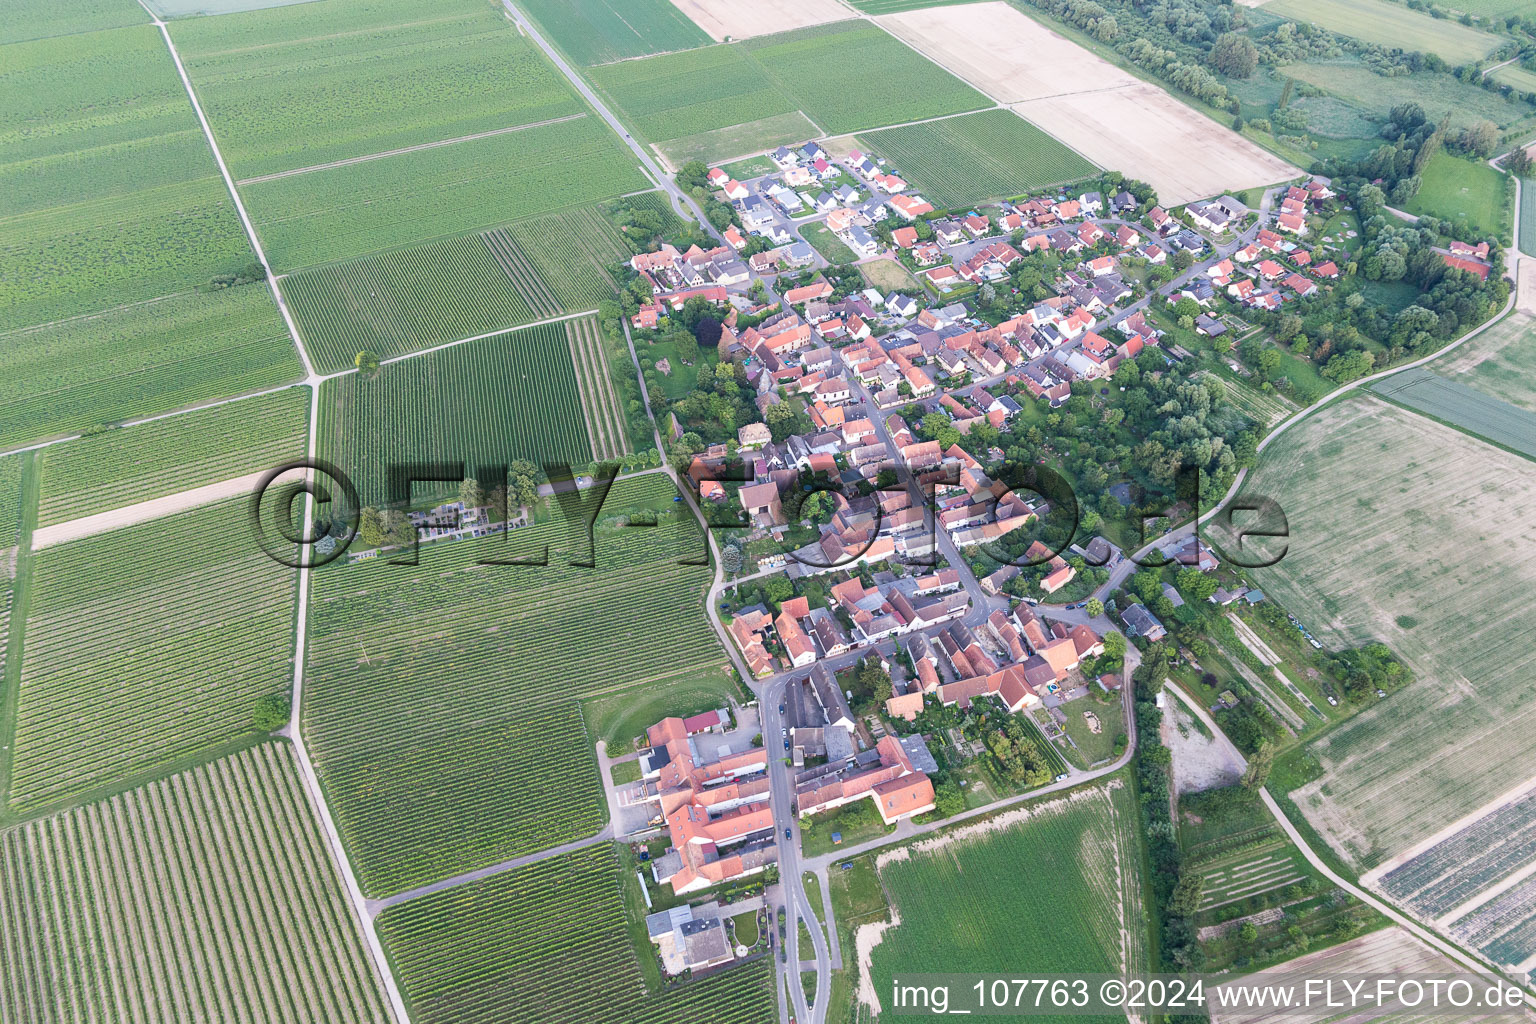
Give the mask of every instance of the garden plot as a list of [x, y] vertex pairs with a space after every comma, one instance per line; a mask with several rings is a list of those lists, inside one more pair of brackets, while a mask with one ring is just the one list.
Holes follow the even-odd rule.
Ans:
[[292, 749], [287, 743], [268, 743], [111, 798], [0, 833], [0, 1003], [0, 1019], [8, 1021], [108, 1021], [141, 1024], [164, 1021], [285, 1022], [296, 1024], [384, 1024], [391, 1020], [318, 823], [301, 785]]
[[1214, 866], [1202, 866], [1203, 896], [1200, 909], [1207, 910], [1283, 888], [1301, 882], [1307, 876], [1296, 860], [1294, 849], [1287, 844]]
[[1536, 559], [1529, 557], [1536, 535], [1529, 514], [1536, 487], [1528, 462], [1414, 413], [1360, 395], [1327, 406], [1268, 449], [1242, 489], [1246, 495], [1276, 495], [1290, 521], [1286, 555], [1273, 567], [1254, 571], [1258, 583], [1285, 607], [1306, 608], [1314, 633], [1332, 648], [1380, 640], [1399, 653], [1416, 673], [1412, 685], [1365, 709], [1308, 747], [1321, 766], [1321, 776], [1292, 795], [1314, 827], [1351, 863], [1367, 869], [1429, 837], [1439, 827], [1487, 804], [1529, 773], [1536, 746], [1536, 706], [1529, 700], [1529, 681], [1536, 672], [1536, 650], [1525, 635], [1523, 602], [1511, 598], [1536, 586]]
[[673, 0], [674, 4], [714, 40], [741, 39], [842, 20], [847, 17], [847, 9], [836, 0], [754, 0], [750, 4], [737, 0]]
[[[877, 21], [914, 47], [1100, 166], [1118, 170], [1152, 184], [1164, 205], [1175, 205], [1221, 192], [1273, 183], [1301, 175], [1298, 169], [1171, 97], [1167, 92], [1124, 71], [1026, 16], [1013, 6], [995, 2], [929, 8], [878, 17]], [[1189, 153], [1201, 153], [1200, 160], [1188, 160]]]

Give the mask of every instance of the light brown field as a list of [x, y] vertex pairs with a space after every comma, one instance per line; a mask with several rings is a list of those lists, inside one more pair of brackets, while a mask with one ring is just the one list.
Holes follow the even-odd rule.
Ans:
[[746, 38], [847, 19], [851, 12], [835, 0], [672, 0], [673, 4], [716, 41]]
[[[1220, 989], [1231, 990], [1255, 985], [1283, 983], [1301, 978], [1321, 978], [1338, 975], [1381, 974], [1409, 975], [1452, 974], [1463, 973], [1460, 966], [1397, 926], [1374, 931], [1341, 944], [1309, 954], [1220, 985]], [[1266, 1021], [1282, 1020], [1299, 1024], [1317, 1024], [1346, 1021], [1350, 1024], [1366, 1024], [1373, 1021], [1430, 1021], [1430, 1015], [1402, 1015], [1402, 1008], [1395, 1005], [1343, 1013], [1338, 1008], [1278, 1015], [1271, 1009], [1261, 1010], [1215, 1009], [1216, 1001], [1212, 998], [1212, 1020], [1218, 1024], [1259, 1024]], [[1514, 1010], [1501, 1014], [1459, 1016], [1465, 1024], [1526, 1021], [1530, 1018]]]
[[[1525, 311], [1526, 292], [1522, 290], [1522, 297], [1516, 310], [1442, 359], [1430, 364], [1429, 369], [1502, 400], [1527, 409], [1536, 410], [1536, 317]], [[1520, 265], [1536, 267], [1536, 260], [1522, 260]]]
[[[1311, 823], [1337, 852], [1359, 868], [1374, 867], [1530, 777], [1536, 748], [1536, 644], [1530, 643], [1526, 597], [1536, 586], [1536, 522], [1529, 513], [1536, 494], [1536, 474], [1530, 462], [1414, 413], [1362, 395], [1327, 406], [1267, 449], [1242, 490], [1245, 495], [1271, 495], [1282, 505], [1289, 525], [1288, 553], [1275, 567], [1255, 571], [1257, 582], [1332, 650], [1380, 639], [1405, 659], [1415, 674], [1411, 685], [1366, 708], [1309, 746], [1324, 774], [1291, 795]], [[1230, 539], [1213, 530], [1215, 542], [1228, 548]]]
[[880, 17], [875, 20], [921, 52], [1096, 163], [1153, 184], [1163, 205], [1175, 205], [1224, 192], [1283, 181], [1301, 175], [1301, 170], [1185, 105], [1157, 86], [1139, 79], [1026, 16], [1013, 6], [994, 0], [984, 3], [930, 8]]

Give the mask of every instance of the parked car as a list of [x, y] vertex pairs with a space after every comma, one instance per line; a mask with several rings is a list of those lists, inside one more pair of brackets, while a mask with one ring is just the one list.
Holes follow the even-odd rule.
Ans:
[[792, 839], [792, 831], [789, 827], [784, 830], [784, 839], [788, 840]]

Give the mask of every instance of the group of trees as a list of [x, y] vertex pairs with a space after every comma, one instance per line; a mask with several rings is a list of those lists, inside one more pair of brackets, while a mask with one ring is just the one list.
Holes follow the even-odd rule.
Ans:
[[701, 439], [692, 455], [708, 444], [726, 442], [734, 445], [739, 427], [759, 419], [753, 390], [742, 366], [732, 361], [712, 362], [705, 360], [698, 365], [697, 381], [689, 393], [671, 404], [671, 411], [685, 431]]

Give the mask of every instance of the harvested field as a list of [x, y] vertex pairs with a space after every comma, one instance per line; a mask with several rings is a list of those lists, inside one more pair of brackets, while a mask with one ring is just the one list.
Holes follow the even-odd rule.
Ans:
[[1321, 777], [1291, 794], [1310, 822], [1340, 854], [1363, 869], [1373, 866], [1431, 836], [1442, 825], [1482, 807], [1530, 773], [1536, 712], [1528, 697], [1536, 656], [1522, 626], [1523, 602], [1510, 599], [1536, 585], [1535, 532], [1528, 512], [1535, 487], [1528, 462], [1417, 414], [1361, 395], [1326, 408], [1265, 452], [1243, 493], [1278, 495], [1289, 521], [1288, 552], [1275, 567], [1254, 571], [1259, 584], [1285, 606], [1308, 611], [1314, 633], [1332, 649], [1381, 640], [1404, 658], [1416, 675], [1412, 684], [1343, 723], [1308, 747], [1322, 767]]
[[[1457, 973], [1462, 970], [1456, 963], [1424, 944], [1399, 926], [1375, 931], [1331, 948], [1320, 950], [1236, 980], [1225, 982], [1219, 987], [1229, 989], [1274, 982], [1277, 976], [1322, 977], [1329, 975], [1375, 973], [1401, 976]], [[1427, 1015], [1403, 1016], [1399, 1007], [1393, 1005], [1342, 1016], [1336, 1010], [1320, 1009], [1316, 1012], [1290, 1013], [1282, 1018], [1300, 1024], [1313, 1024], [1346, 1019], [1352, 1024], [1393, 1021], [1428, 1021]], [[1214, 1024], [1258, 1024], [1276, 1019], [1273, 1009], [1256, 1009], [1244, 1011], [1224, 1009], [1211, 1015]], [[1457, 1018], [1470, 1024], [1525, 1021], [1524, 1015], [1513, 1012], [1505, 1015], [1463, 1016]]]
[[[931, 8], [879, 17], [875, 20], [922, 52], [1100, 166], [1125, 172], [1152, 184], [1164, 205], [1176, 205], [1217, 193], [1277, 182], [1302, 174], [1298, 169], [1183, 104], [1159, 87], [1129, 74], [1033, 20], [1014, 7], [995, 2]], [[1200, 161], [1190, 161], [1186, 154], [1202, 153]]]
[[841, 20], [847, 17], [847, 10], [835, 0], [755, 0], [751, 3], [744, 3], [739, 0], [673, 0], [674, 4], [714, 40], [739, 39], [782, 32], [793, 29]]

